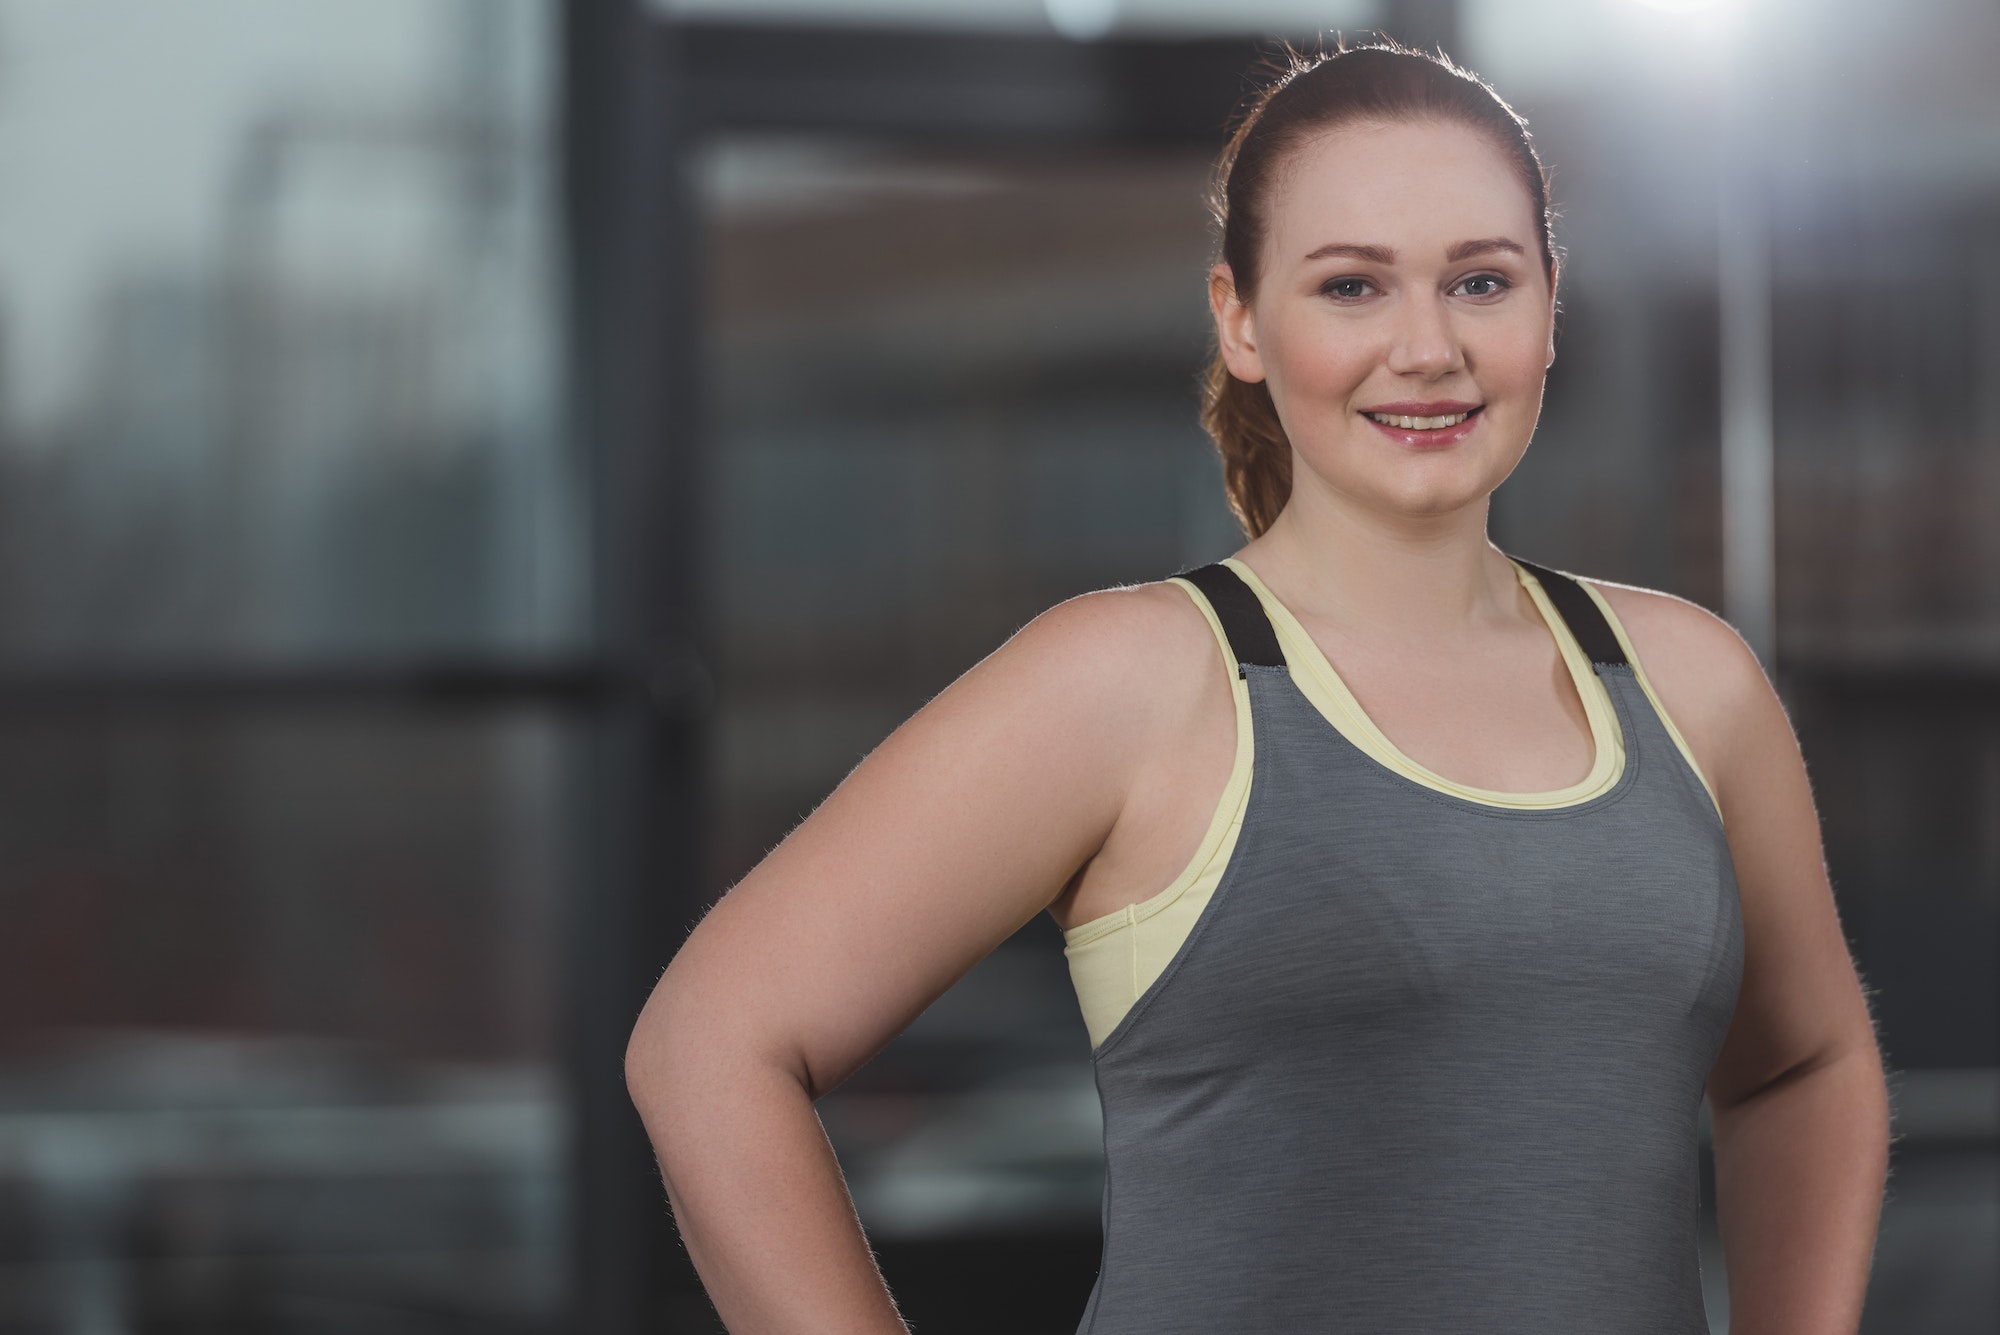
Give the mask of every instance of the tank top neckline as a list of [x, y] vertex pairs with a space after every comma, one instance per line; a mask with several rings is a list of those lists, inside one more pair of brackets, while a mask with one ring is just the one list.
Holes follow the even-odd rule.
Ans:
[[1592, 767], [1580, 781], [1557, 789], [1523, 792], [1483, 788], [1453, 780], [1415, 761], [1398, 747], [1369, 716], [1311, 635], [1246, 562], [1232, 556], [1224, 561], [1254, 592], [1273, 625], [1297, 685], [1324, 720], [1382, 768], [1416, 784], [1483, 805], [1522, 809], [1543, 809], [1581, 805], [1616, 787], [1625, 772], [1627, 747], [1619, 715], [1610, 693], [1534, 575], [1509, 558], [1517, 577], [1553, 638], [1586, 714], [1593, 747]]

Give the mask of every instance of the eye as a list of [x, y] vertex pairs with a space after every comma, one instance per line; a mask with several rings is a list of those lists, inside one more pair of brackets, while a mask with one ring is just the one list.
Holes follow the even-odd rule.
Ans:
[[1487, 297], [1494, 296], [1511, 287], [1511, 283], [1501, 275], [1493, 273], [1479, 273], [1461, 280], [1458, 286], [1466, 290], [1465, 295], [1476, 297]]
[[1373, 287], [1368, 279], [1356, 276], [1347, 276], [1332, 279], [1323, 284], [1320, 290], [1323, 294], [1344, 300], [1356, 300], [1366, 295], [1366, 289]]

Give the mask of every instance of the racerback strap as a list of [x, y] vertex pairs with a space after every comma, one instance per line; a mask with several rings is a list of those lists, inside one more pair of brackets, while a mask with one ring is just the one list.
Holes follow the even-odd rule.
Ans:
[[[1239, 664], [1280, 667], [1286, 664], [1274, 630], [1257, 596], [1233, 569], [1218, 563], [1183, 572], [1180, 576], [1200, 590], [1216, 614]], [[1593, 598], [1572, 577], [1516, 557], [1515, 562], [1535, 576], [1580, 647], [1596, 666], [1627, 665], [1628, 659], [1614, 631]]]
[[1628, 659], [1615, 633], [1598, 605], [1576, 580], [1569, 576], [1515, 557], [1514, 561], [1536, 577], [1578, 644], [1596, 666], [1627, 665]]
[[1240, 668], [1244, 665], [1279, 667], [1287, 665], [1275, 632], [1255, 593], [1233, 569], [1218, 563], [1183, 572], [1179, 577], [1194, 585], [1208, 601], [1223, 629]]

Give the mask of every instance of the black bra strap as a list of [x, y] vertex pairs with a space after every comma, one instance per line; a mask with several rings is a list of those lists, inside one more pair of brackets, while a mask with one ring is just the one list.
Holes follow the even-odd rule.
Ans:
[[1286, 661], [1279, 646], [1275, 631], [1254, 591], [1227, 565], [1213, 564], [1184, 572], [1179, 576], [1194, 585], [1206, 597], [1222, 627], [1239, 664], [1278, 667], [1285, 666]]
[[1595, 665], [1624, 665], [1628, 659], [1604, 614], [1587, 592], [1571, 577], [1515, 557], [1515, 561], [1538, 579], [1552, 604], [1564, 620], [1579, 645]]
[[[1209, 601], [1240, 664], [1282, 667], [1286, 662], [1271, 623], [1255, 593], [1232, 569], [1220, 563], [1183, 572], [1180, 577], [1195, 585]], [[1572, 577], [1516, 557], [1516, 562], [1535, 576], [1581, 648], [1595, 665], [1621, 665], [1629, 662], [1616, 635], [1597, 604]]]

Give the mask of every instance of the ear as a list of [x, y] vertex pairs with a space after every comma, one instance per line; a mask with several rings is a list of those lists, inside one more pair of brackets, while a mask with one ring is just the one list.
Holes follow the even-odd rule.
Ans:
[[1264, 381], [1265, 374], [1259, 354], [1253, 316], [1249, 307], [1238, 299], [1232, 272], [1227, 264], [1218, 263], [1211, 271], [1209, 279], [1209, 301], [1216, 329], [1219, 350], [1226, 367], [1238, 379], [1253, 383]]

